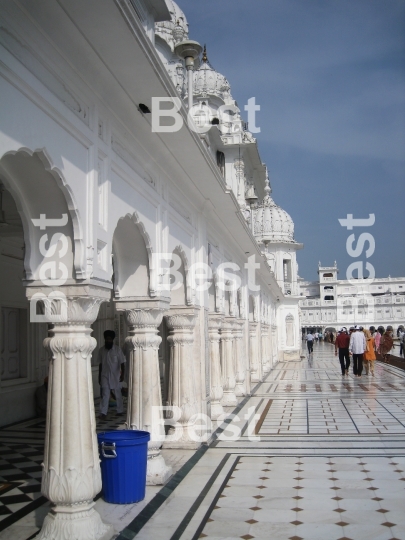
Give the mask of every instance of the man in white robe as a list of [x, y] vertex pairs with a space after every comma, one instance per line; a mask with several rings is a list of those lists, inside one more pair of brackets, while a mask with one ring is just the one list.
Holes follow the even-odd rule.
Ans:
[[125, 365], [126, 359], [120, 347], [114, 344], [115, 332], [107, 329], [104, 333], [105, 345], [99, 349], [98, 357], [99, 365], [99, 381], [101, 388], [100, 414], [99, 418], [105, 420], [107, 416], [110, 394], [111, 390], [114, 391], [117, 403], [117, 415], [123, 416], [123, 402], [121, 393], [120, 382], [124, 381], [125, 371]]

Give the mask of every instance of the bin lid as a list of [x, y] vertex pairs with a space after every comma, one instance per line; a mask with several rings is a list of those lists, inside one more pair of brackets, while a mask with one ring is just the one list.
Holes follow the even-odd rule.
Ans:
[[99, 444], [103, 442], [108, 443], [114, 443], [118, 446], [129, 446], [147, 443], [150, 439], [150, 433], [146, 431], [136, 430], [113, 430], [115, 431], [102, 432], [97, 434]]

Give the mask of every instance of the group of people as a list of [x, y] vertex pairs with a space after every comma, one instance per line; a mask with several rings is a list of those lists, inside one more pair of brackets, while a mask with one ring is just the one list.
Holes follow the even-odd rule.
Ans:
[[349, 332], [346, 327], [341, 328], [335, 340], [335, 355], [339, 357], [342, 372], [342, 376], [349, 376], [350, 358], [352, 355], [353, 361], [353, 374], [357, 377], [361, 377], [364, 365], [366, 375], [375, 375], [374, 367], [377, 353], [381, 355], [384, 362], [387, 362], [389, 354], [393, 346], [393, 330], [392, 326], [388, 326], [386, 330], [381, 326], [376, 330], [372, 325], [368, 330], [360, 326], [350, 327]]

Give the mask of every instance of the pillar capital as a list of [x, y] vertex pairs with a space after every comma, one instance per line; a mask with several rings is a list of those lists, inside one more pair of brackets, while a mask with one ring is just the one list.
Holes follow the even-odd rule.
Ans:
[[[88, 326], [96, 320], [99, 310], [101, 304], [110, 299], [111, 291], [108, 289], [91, 285], [74, 285], [55, 287], [28, 285], [26, 288], [26, 295], [31, 305], [30, 312], [30, 316], [31, 322], [46, 322], [61, 326], [83, 325]], [[45, 313], [38, 316], [36, 309], [38, 302], [42, 302]]]
[[193, 329], [196, 323], [197, 312], [194, 308], [190, 307], [177, 307], [172, 309], [171, 308], [166, 320], [170, 330], [177, 330], [175, 331], [183, 330], [187, 331]]
[[208, 316], [208, 327], [209, 331], [214, 331], [218, 332], [218, 331], [221, 327], [223, 323], [224, 317], [224, 315], [216, 313], [209, 313]]

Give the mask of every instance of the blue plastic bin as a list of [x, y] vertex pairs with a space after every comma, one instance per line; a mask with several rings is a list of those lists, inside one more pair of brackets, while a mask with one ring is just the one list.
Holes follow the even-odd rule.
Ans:
[[145, 431], [127, 430], [118, 430], [98, 434], [98, 440], [101, 465], [103, 497], [106, 502], [117, 504], [129, 504], [143, 500], [145, 496], [147, 464], [147, 452], [150, 433]]

